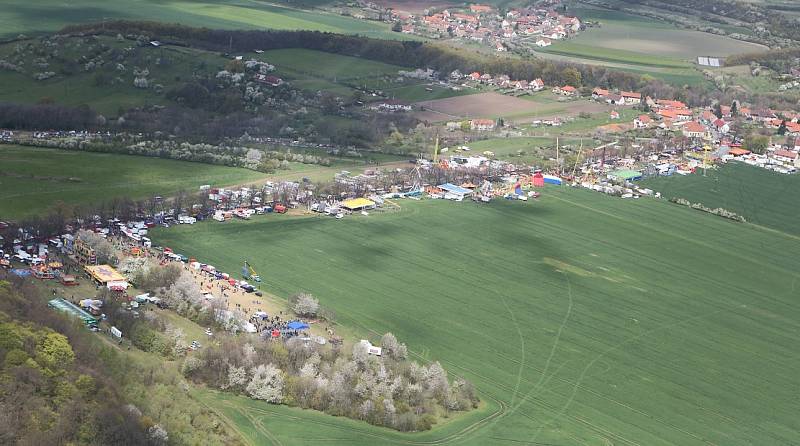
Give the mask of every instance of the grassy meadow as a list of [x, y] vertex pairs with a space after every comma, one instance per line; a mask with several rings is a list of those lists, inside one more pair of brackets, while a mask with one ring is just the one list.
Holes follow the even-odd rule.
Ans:
[[464, 376], [476, 384], [485, 406], [424, 433], [403, 434], [313, 412], [268, 405], [210, 391], [197, 396], [225, 417], [253, 444], [312, 444], [335, 441], [343, 444], [644, 445], [790, 445], [800, 441], [798, 386], [796, 348], [800, 310], [796, 305], [800, 238], [735, 222], [652, 199], [622, 200], [583, 190], [547, 187], [541, 199], [527, 203], [498, 200], [488, 205], [434, 201], [403, 201], [401, 212], [335, 218], [269, 215], [246, 222], [210, 223], [153, 231], [154, 240], [228, 271], [237, 271], [246, 257], [262, 275], [265, 289], [284, 298], [303, 289], [337, 312], [338, 322], [374, 341], [387, 330], [396, 334], [419, 360], [439, 360], [451, 374]]
[[591, 27], [568, 40], [554, 42], [552, 46], [537, 50], [542, 57], [566, 60], [589, 64], [598, 64], [641, 75], [646, 74], [676, 85], [693, 85], [703, 83], [704, 78], [694, 65], [697, 56], [712, 56], [723, 57], [733, 54], [760, 50], [762, 46], [708, 33], [681, 29], [663, 21], [614, 10], [596, 8], [576, 2], [568, 11], [586, 22], [597, 21], [601, 25]]
[[[473, 153], [481, 153], [485, 151], [490, 151], [494, 153], [496, 159], [505, 160], [516, 163], [524, 163], [533, 164], [539, 162], [544, 158], [555, 156], [556, 137], [528, 136], [524, 137], [490, 138], [467, 143]], [[580, 145], [580, 139], [562, 137], [557, 141], [562, 150], [561, 155], [567, 154], [567, 149], [575, 152]], [[592, 143], [592, 139], [586, 138], [584, 142], [588, 148]]]
[[[411, 70], [411, 68], [355, 57], [300, 48], [293, 48], [268, 51], [252, 56], [256, 59], [266, 61], [276, 66], [276, 74], [290, 81], [297, 87], [308, 90], [321, 90], [344, 96], [351, 96], [358, 89], [382, 90], [387, 97], [412, 102], [425, 100], [440, 99], [456, 96], [477, 93], [475, 89], [456, 91], [438, 86], [430, 86], [422, 80], [407, 79], [401, 82], [396, 82], [399, 70]], [[426, 91], [428, 87], [433, 91]], [[365, 96], [365, 100], [371, 99]]]
[[731, 163], [716, 170], [708, 170], [705, 178], [701, 173], [687, 176], [657, 177], [646, 180], [644, 184], [668, 198], [674, 197], [686, 199], [694, 203], [699, 202], [710, 208], [721, 207], [744, 216], [748, 222], [800, 236], [800, 208], [798, 204], [798, 193], [800, 193], [800, 176], [780, 174], [741, 163]]
[[201, 185], [208, 184], [216, 186], [235, 185], [266, 178], [265, 174], [243, 169], [189, 162], [123, 155], [91, 153], [4, 145], [0, 145], [0, 219], [14, 219], [41, 213], [58, 201], [73, 205], [103, 202], [125, 197], [140, 199], [156, 195], [168, 196], [180, 190], [194, 190]]
[[321, 11], [302, 10], [254, 0], [211, 0], [189, 1], [169, 0], [165, 1], [153, 0], [106, 1], [100, 0], [76, 0], [68, 2], [45, 0], [33, 2], [18, 0], [5, 0], [0, 11], [0, 37], [14, 37], [21, 33], [32, 34], [57, 31], [67, 25], [117, 19], [138, 20], [153, 20], [199, 27], [230, 29], [258, 29], [311, 30], [347, 34], [357, 34], [371, 37], [394, 39], [408, 39], [407, 35], [392, 32], [387, 24], [365, 21]]
[[617, 11], [585, 7], [570, 8], [570, 13], [576, 15], [585, 21], [599, 21], [601, 26], [590, 28], [575, 37], [572, 42], [611, 50], [615, 49], [639, 53], [644, 57], [661, 57], [693, 61], [699, 56], [712, 56], [723, 57], [733, 54], [756, 51], [764, 48], [763, 46], [713, 34], [681, 29], [663, 21]]

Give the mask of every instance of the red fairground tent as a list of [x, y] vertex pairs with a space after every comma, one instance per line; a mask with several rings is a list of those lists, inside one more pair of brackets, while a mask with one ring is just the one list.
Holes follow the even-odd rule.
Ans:
[[544, 187], [544, 179], [543, 174], [539, 171], [538, 171], [534, 173], [533, 178], [533, 186], [536, 187]]

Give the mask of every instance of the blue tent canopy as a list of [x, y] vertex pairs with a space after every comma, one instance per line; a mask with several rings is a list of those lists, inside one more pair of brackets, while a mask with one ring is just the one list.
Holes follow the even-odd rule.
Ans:
[[448, 192], [460, 195], [467, 195], [473, 192], [472, 190], [464, 188], [454, 185], [450, 183], [446, 183], [438, 186], [439, 188]]
[[294, 330], [308, 329], [309, 325], [303, 322], [297, 321], [292, 321], [287, 324], [287, 328]]

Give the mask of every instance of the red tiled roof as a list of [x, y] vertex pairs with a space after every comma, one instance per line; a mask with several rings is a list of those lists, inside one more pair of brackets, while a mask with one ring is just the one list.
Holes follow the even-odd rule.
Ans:
[[776, 151], [774, 155], [792, 159], [793, 159], [797, 158], [798, 154], [792, 151], [785, 150], [781, 149]]
[[691, 121], [686, 124], [685, 124], [683, 128], [686, 132], [693, 133], [704, 133], [706, 130], [705, 126], [695, 121]]

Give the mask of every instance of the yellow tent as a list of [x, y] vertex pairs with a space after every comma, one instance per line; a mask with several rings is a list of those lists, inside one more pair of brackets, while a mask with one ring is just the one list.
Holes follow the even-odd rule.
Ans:
[[353, 199], [346, 200], [341, 203], [342, 207], [349, 210], [355, 210], [369, 208], [374, 208], [376, 203], [371, 200], [364, 198], [355, 198]]
[[90, 274], [93, 279], [102, 284], [105, 284], [109, 282], [123, 282], [127, 281], [127, 278], [121, 274], [112, 267], [108, 265], [88, 265], [83, 268]]

